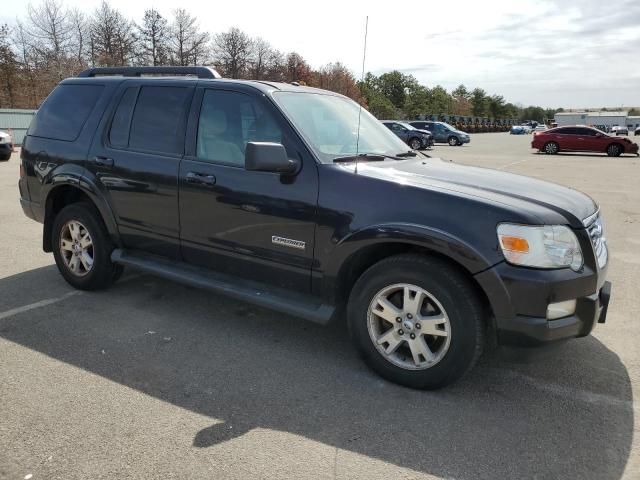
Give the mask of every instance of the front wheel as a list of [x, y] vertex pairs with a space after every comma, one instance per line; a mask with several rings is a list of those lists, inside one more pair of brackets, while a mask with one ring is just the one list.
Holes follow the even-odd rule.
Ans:
[[63, 208], [55, 218], [52, 230], [52, 244], [55, 261], [60, 272], [67, 282], [76, 288], [84, 290], [94, 290], [107, 287], [122, 274], [122, 266], [112, 263], [110, 257], [113, 246], [102, 220], [97, 210], [90, 204], [81, 202], [69, 205]]
[[422, 146], [421, 140], [415, 137], [411, 139], [410, 138], [409, 145], [412, 150], [419, 150]]
[[456, 146], [459, 144], [459, 140], [454, 136], [450, 136], [448, 140], [448, 144], [451, 146]]
[[355, 344], [368, 366], [388, 380], [408, 387], [424, 389], [437, 389], [453, 383], [473, 367], [480, 355], [484, 345], [484, 312], [475, 290], [463, 273], [443, 260], [420, 255], [399, 255], [385, 259], [368, 269], [358, 280], [351, 293], [348, 306], [349, 329]]
[[607, 155], [611, 157], [617, 157], [621, 155], [622, 153], [622, 148], [620, 145], [616, 144], [612, 144], [608, 146], [607, 151]]
[[557, 154], [559, 150], [559, 145], [555, 142], [549, 142], [544, 145], [544, 152], [547, 154]]

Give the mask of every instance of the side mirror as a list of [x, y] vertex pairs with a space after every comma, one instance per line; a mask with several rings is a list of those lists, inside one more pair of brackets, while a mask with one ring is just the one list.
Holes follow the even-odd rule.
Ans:
[[289, 159], [287, 155], [286, 150], [282, 144], [269, 142], [248, 142], [245, 151], [245, 169], [251, 171], [261, 171], [288, 174], [294, 173], [297, 169], [299, 163]]

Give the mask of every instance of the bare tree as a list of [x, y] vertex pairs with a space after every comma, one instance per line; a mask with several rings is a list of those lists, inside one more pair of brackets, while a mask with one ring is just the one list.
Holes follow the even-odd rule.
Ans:
[[252, 43], [251, 39], [248, 35], [237, 28], [233, 27], [228, 32], [215, 35], [213, 41], [214, 64], [222, 70], [225, 76], [232, 78], [243, 78], [246, 74], [247, 66], [250, 56]]
[[357, 85], [356, 80], [352, 72], [340, 62], [330, 63], [313, 72], [311, 83], [314, 86], [336, 92], [345, 95], [357, 101], [361, 100], [360, 90]]
[[126, 19], [119, 11], [112, 7], [104, 0], [94, 14], [91, 22], [90, 33], [90, 56], [92, 60], [92, 65], [115, 66], [122, 66], [130, 64], [133, 60], [135, 43], [136, 39], [132, 22]]
[[16, 102], [16, 94], [18, 67], [18, 62], [12, 48], [10, 40], [11, 30], [7, 24], [0, 26], [0, 108], [15, 108]]
[[168, 55], [169, 51], [168, 43], [169, 37], [169, 29], [167, 20], [154, 8], [145, 10], [142, 26], [138, 24], [138, 30], [141, 47], [140, 55], [142, 63], [155, 66], [165, 64], [169, 61]]
[[311, 70], [308, 64], [301, 55], [296, 52], [292, 52], [287, 55], [286, 60], [287, 75], [286, 82], [298, 82], [309, 83], [311, 76]]
[[197, 23], [197, 19], [190, 14], [183, 8], [179, 8], [174, 11], [174, 20], [171, 26], [169, 41], [171, 59], [173, 63], [182, 66], [193, 64], [204, 61], [209, 40], [209, 33], [201, 31]]
[[72, 41], [75, 52], [75, 59], [79, 68], [84, 68], [87, 62], [88, 57], [87, 53], [90, 33], [89, 23], [85, 15], [79, 9], [74, 9], [70, 11], [70, 21], [73, 28]]
[[270, 44], [262, 38], [258, 37], [253, 40], [252, 44], [251, 55], [249, 60], [250, 70], [250, 77], [253, 79], [260, 80], [265, 78], [268, 72], [271, 60], [273, 60], [274, 51]]
[[38, 89], [39, 84], [36, 83], [36, 63], [34, 49], [29, 42], [29, 36], [22, 22], [18, 21], [13, 33], [13, 41], [14, 47], [18, 52], [18, 59], [21, 69], [26, 80], [24, 86], [27, 92], [27, 99], [25, 103], [25, 107], [36, 108], [41, 97], [41, 95]]
[[39, 55], [42, 62], [53, 63], [55, 69], [55, 73], [59, 80], [68, 75], [68, 62], [70, 55], [74, 29], [70, 18], [70, 14], [61, 1], [55, 0], [43, 0], [41, 4], [37, 6], [28, 5], [28, 21], [27, 30], [30, 43]]

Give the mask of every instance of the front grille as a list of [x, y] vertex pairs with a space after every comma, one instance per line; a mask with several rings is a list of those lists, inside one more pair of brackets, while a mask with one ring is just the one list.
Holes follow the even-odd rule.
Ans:
[[585, 219], [583, 222], [586, 228], [592, 243], [599, 268], [603, 268], [606, 264], [608, 259], [608, 251], [606, 243], [606, 238], [604, 235], [604, 225], [602, 219], [597, 211], [595, 214]]

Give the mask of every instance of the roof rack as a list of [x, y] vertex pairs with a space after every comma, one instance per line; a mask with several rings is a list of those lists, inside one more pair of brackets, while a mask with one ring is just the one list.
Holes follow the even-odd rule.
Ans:
[[214, 69], [210, 67], [200, 66], [166, 66], [156, 67], [149, 66], [147, 67], [100, 67], [87, 69], [79, 73], [77, 77], [85, 77], [110, 76], [140, 77], [144, 75], [187, 75], [205, 79], [218, 79], [223, 77]]

